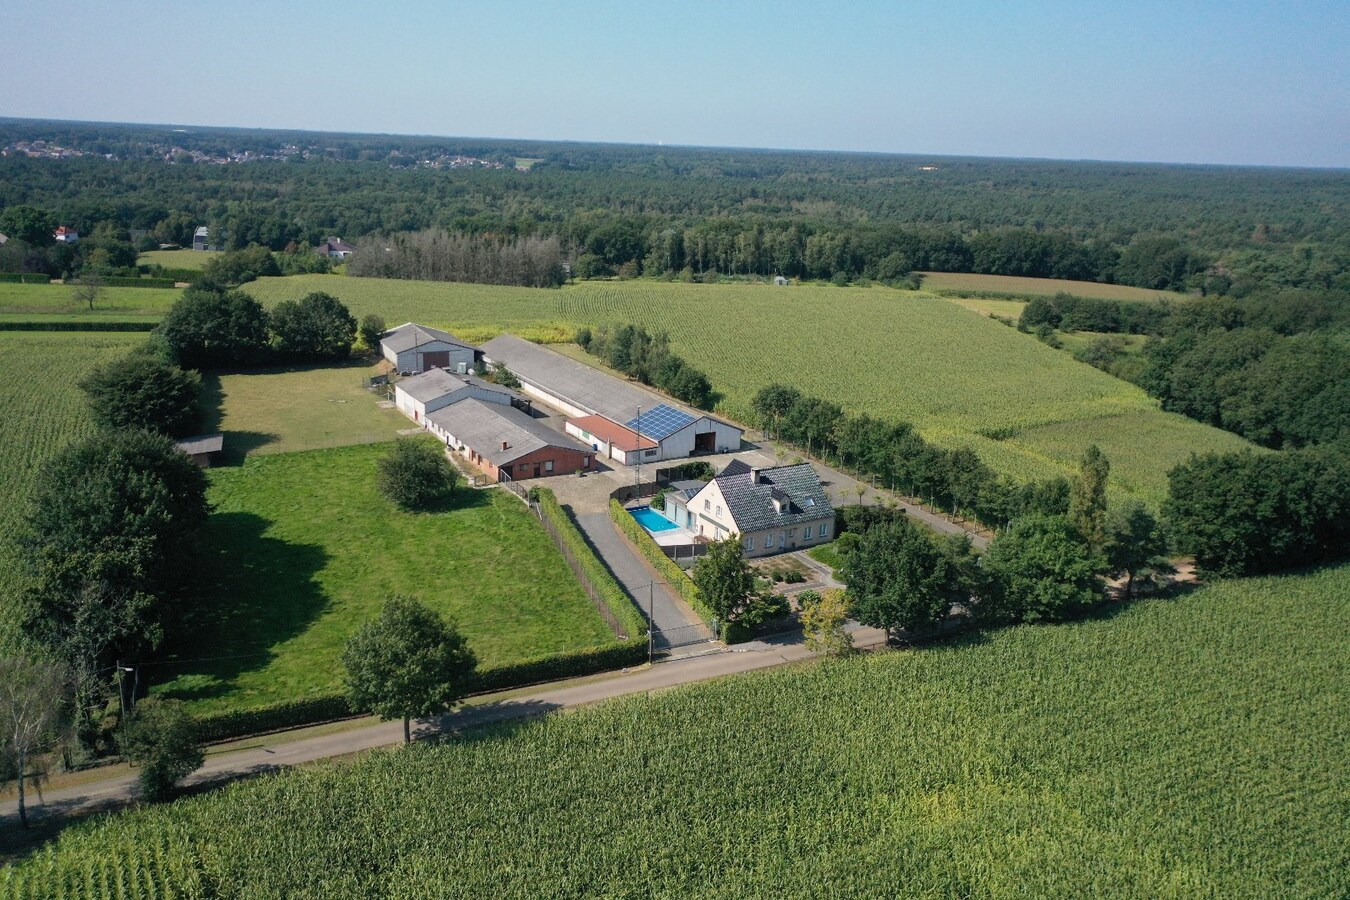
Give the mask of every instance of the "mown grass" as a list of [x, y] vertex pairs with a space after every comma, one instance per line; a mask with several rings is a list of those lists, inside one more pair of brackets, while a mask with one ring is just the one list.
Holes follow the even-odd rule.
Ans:
[[[479, 336], [498, 330], [631, 323], [669, 332], [674, 350], [707, 373], [724, 397], [720, 412], [745, 422], [752, 418], [750, 400], [759, 388], [776, 380], [842, 404], [850, 411], [913, 422], [927, 437], [947, 447], [972, 446], [998, 471], [1023, 480], [1071, 473], [1088, 444], [1112, 441], [1119, 449], [1112, 461], [1117, 490], [1155, 504], [1165, 495], [1167, 467], [1191, 453], [1245, 446], [1245, 442], [1217, 429], [1165, 416], [1143, 390], [1083, 364], [1008, 327], [931, 296], [882, 288], [746, 285], [692, 285], [649, 282], [586, 282], [554, 290], [313, 276], [261, 280], [245, 287], [268, 305], [316, 289], [338, 295], [356, 314], [379, 313], [390, 323], [417, 321]], [[1127, 413], [1163, 418], [1149, 427], [1150, 436], [1167, 440], [1166, 446], [1150, 447], [1117, 428], [1098, 435], [1097, 426]], [[1062, 455], [1022, 441], [1016, 432], [1059, 425], [1072, 452]], [[997, 441], [986, 435], [1015, 434]]]
[[1188, 296], [1178, 292], [1154, 290], [1121, 285], [1081, 281], [998, 275], [930, 272], [923, 274], [922, 288], [926, 290], [963, 293], [1009, 294], [1027, 296], [1052, 296], [1061, 292], [1077, 296], [1113, 300], [1155, 301], [1161, 299], [1184, 300]]
[[148, 251], [140, 253], [138, 257], [138, 264], [143, 265], [157, 264], [169, 269], [191, 269], [202, 270], [208, 261], [220, 255], [220, 251], [196, 251], [189, 249]]
[[122, 319], [162, 318], [182, 292], [178, 289], [111, 286], [102, 288], [93, 309], [75, 299], [76, 286], [66, 285], [0, 283], [0, 313], [9, 318], [35, 320], [51, 316], [81, 319], [85, 317], [106, 317]]
[[461, 489], [448, 511], [404, 513], [383, 498], [375, 487], [377, 461], [389, 450], [384, 444], [250, 458], [242, 467], [211, 470], [209, 499], [215, 506], [206, 530], [192, 637], [163, 649], [161, 662], [145, 665], [155, 692], [186, 699], [194, 712], [203, 714], [341, 692], [341, 646], [363, 621], [375, 617], [390, 593], [409, 593], [456, 620], [483, 665], [498, 665], [610, 643], [613, 637], [543, 530], [518, 500], [505, 492]]
[[345, 365], [311, 366], [206, 374], [203, 379], [205, 405], [211, 412], [204, 430], [225, 433], [224, 461], [237, 463], [247, 455], [257, 453], [275, 453], [394, 440], [400, 431], [415, 425], [395, 409], [380, 409], [377, 396], [364, 388], [365, 382], [378, 369], [362, 360]]
[[0, 332], [0, 654], [17, 640], [17, 619], [14, 602], [23, 582], [14, 542], [44, 464], [69, 443], [93, 433], [85, 396], [76, 385], [96, 366], [117, 357], [145, 339], [143, 335], [127, 333], [67, 332]]
[[1073, 625], [1014, 628], [955, 644], [726, 679], [480, 732], [436, 746], [381, 752], [349, 765], [322, 766], [237, 785], [207, 797], [111, 817], [67, 832], [56, 844], [0, 876], [0, 888], [17, 897], [104, 897], [209, 886], [214, 896], [584, 897], [1122, 897], [1308, 898], [1342, 896], [1350, 860], [1347, 688], [1350, 683], [1350, 565], [1307, 574], [1218, 584], [1179, 598], [1146, 601]]

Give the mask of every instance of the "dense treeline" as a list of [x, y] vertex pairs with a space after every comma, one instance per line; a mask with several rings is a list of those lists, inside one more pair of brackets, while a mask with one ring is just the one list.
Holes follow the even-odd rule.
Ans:
[[662, 331], [652, 336], [644, 328], [630, 324], [611, 330], [605, 325], [593, 331], [585, 326], [577, 332], [576, 341], [582, 348], [606, 361], [610, 366], [636, 378], [643, 383], [660, 388], [683, 402], [702, 409], [712, 409], [717, 399], [708, 376], [669, 350], [669, 336]]
[[[1326, 285], [1344, 277], [1350, 262], [1350, 178], [1336, 172], [668, 148], [202, 130], [184, 134], [148, 127], [0, 122], [0, 143], [38, 137], [133, 158], [0, 159], [0, 207], [30, 203], [85, 231], [107, 220], [167, 243], [187, 243], [196, 225], [207, 224], [229, 249], [257, 243], [279, 251], [292, 241], [315, 243], [334, 233], [353, 238], [430, 229], [494, 237], [556, 236], [580, 274], [681, 272], [883, 279], [915, 269], [1081, 277], [1159, 288], [1184, 286], [1241, 295], [1259, 284]], [[309, 158], [198, 166], [136, 156], [135, 147], [158, 141], [220, 151], [306, 143], [316, 148]], [[541, 160], [531, 169], [426, 169], [417, 161], [440, 153], [464, 153], [498, 161], [521, 156]]]
[[511, 285], [543, 288], [560, 286], [567, 279], [561, 244], [556, 237], [497, 238], [463, 233], [449, 233], [430, 229], [411, 233], [366, 236], [347, 265], [347, 274], [356, 276]]
[[1103, 339], [1087, 347], [1078, 358], [1133, 381], [1162, 401], [1164, 408], [1225, 429], [1271, 448], [1332, 442], [1350, 435], [1350, 358], [1346, 343], [1350, 328], [1350, 290], [1266, 290], [1243, 299], [1211, 298], [1178, 304], [1096, 300], [1060, 295], [1027, 303], [1018, 326], [1048, 337], [1049, 330], [1150, 334], [1141, 356], [1131, 361], [1122, 346]]

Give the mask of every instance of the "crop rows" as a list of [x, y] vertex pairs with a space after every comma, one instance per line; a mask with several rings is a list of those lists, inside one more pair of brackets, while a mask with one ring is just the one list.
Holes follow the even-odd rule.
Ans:
[[1159, 412], [1156, 403], [1136, 387], [1078, 362], [998, 323], [974, 315], [943, 299], [881, 288], [745, 285], [692, 285], [645, 282], [587, 282], [556, 291], [315, 276], [265, 280], [248, 287], [267, 304], [322, 288], [340, 296], [356, 313], [379, 312], [390, 324], [414, 320], [458, 330], [476, 339], [507, 328], [550, 340], [577, 324], [631, 323], [670, 333], [673, 349], [707, 373], [723, 395], [719, 411], [743, 421], [751, 419], [749, 401], [761, 386], [775, 381], [793, 384], [806, 393], [839, 402], [850, 411], [913, 422], [930, 439], [946, 447], [971, 446], [998, 472], [1023, 480], [1070, 472], [1086, 446], [1098, 442], [1112, 460], [1115, 493], [1157, 502], [1165, 495], [1167, 469], [1193, 452], [1222, 451], [1247, 445], [1225, 432]]
[[1350, 675], [1350, 565], [1304, 575], [1217, 584], [1179, 599], [1142, 602], [1108, 617], [1057, 627], [1008, 629], [973, 642], [716, 681], [468, 735], [447, 743], [239, 784], [209, 796], [123, 815], [77, 830], [0, 878], [0, 895], [110, 898], [133, 877], [155, 876], [162, 895], [210, 884], [213, 896], [582, 897], [767, 896], [1309, 897], [1341, 894], [1350, 853], [1344, 802], [1350, 782], [1343, 693]]
[[0, 332], [0, 497], [4, 498], [0, 505], [0, 649], [15, 639], [12, 599], [20, 584], [13, 539], [26, 511], [29, 497], [44, 463], [69, 442], [92, 432], [84, 395], [76, 385], [94, 366], [121, 355], [145, 336], [121, 333], [21, 332]]

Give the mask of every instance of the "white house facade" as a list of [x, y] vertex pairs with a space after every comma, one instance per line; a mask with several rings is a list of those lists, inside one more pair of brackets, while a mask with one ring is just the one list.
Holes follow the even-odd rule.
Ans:
[[835, 513], [814, 469], [807, 463], [759, 469], [735, 462], [691, 497], [678, 492], [667, 496], [668, 518], [710, 540], [720, 540], [732, 535], [740, 535], [747, 557], [764, 556], [826, 543], [834, 538]]

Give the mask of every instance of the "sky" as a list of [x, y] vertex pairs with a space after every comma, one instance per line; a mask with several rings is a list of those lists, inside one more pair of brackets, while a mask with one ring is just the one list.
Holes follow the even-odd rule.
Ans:
[[0, 14], [5, 37], [0, 59], [0, 115], [39, 118], [609, 142], [1199, 163], [1350, 167], [1350, 2], [946, 2], [769, 3], [705, 0], [666, 2], [348, 2], [296, 3], [108, 2], [12, 0]]

